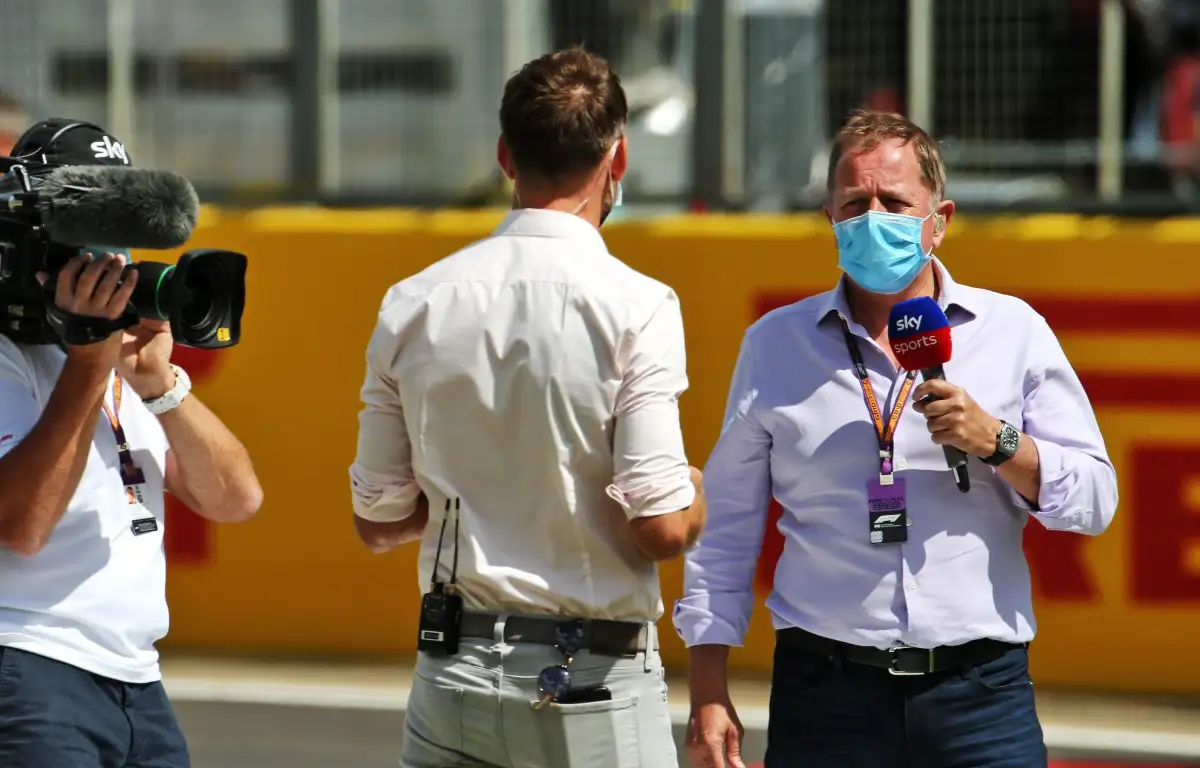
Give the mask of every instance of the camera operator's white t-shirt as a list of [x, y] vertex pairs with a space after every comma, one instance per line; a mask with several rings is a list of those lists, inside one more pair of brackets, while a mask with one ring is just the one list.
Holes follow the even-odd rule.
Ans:
[[[119, 470], [117, 443], [108, 418], [98, 409], [92, 446], [78, 489], [44, 549], [30, 558], [0, 547], [0, 645], [43, 655], [108, 678], [131, 683], [153, 682], [161, 679], [155, 642], [165, 635], [168, 627], [165, 580], [163, 479], [167, 441], [160, 424], [128, 386], [124, 386], [118, 415], [133, 457], [145, 477], [143, 503], [157, 522], [157, 530], [134, 535], [131, 511]], [[19, 346], [0, 336], [0, 457], [8, 453], [33, 429], [49, 400], [65, 360], [65, 353], [53, 345]], [[112, 409], [113, 391], [111, 379], [105, 400]], [[21, 494], [21, 487], [5, 488], [0, 493]]]

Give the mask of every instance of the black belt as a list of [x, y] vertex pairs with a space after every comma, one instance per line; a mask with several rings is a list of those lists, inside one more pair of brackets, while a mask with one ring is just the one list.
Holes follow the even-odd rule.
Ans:
[[[618, 656], [633, 656], [647, 650], [650, 632], [648, 623], [643, 623], [590, 619], [582, 619], [584, 626], [584, 641], [582, 648], [601, 655]], [[557, 626], [574, 620], [554, 617], [510, 616], [504, 617], [504, 641], [509, 642], [522, 642], [553, 646], [557, 642], [555, 632]], [[461, 629], [461, 636], [490, 639], [494, 637], [494, 627], [501, 618], [499, 614], [471, 612], [464, 612]]]
[[886, 649], [854, 645], [822, 637], [798, 628], [787, 628], [776, 631], [776, 645], [786, 650], [797, 650], [829, 657], [837, 657], [852, 663], [885, 669], [893, 675], [920, 675], [964, 668], [989, 662], [1019, 648], [1026, 648], [1029, 644], [1013, 644], [990, 639], [981, 639], [954, 646], [942, 646], [932, 649], [925, 649], [903, 646]]

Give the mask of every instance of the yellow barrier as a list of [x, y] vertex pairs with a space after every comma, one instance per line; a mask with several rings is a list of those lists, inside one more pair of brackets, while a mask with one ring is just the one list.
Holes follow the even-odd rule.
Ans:
[[[244, 213], [207, 210], [190, 247], [226, 247], [251, 256], [243, 343], [234, 349], [210, 355], [181, 351], [196, 372], [197, 390], [248, 444], [267, 495], [260, 517], [246, 525], [215, 528], [178, 514], [169, 525], [171, 633], [167, 644], [265, 651], [412, 653], [418, 593], [413, 548], [386, 556], [369, 555], [352, 536], [346, 469], [353, 457], [363, 351], [385, 288], [490, 231], [503, 213], [337, 212], [278, 208]], [[1200, 626], [1200, 407], [1200, 223], [1186, 219], [1149, 224], [1055, 216], [1003, 220], [956, 219], [942, 256], [960, 281], [1025, 297], [1047, 316], [1089, 388], [1120, 477], [1122, 506], [1111, 532], [1095, 540], [1063, 534], [1033, 535], [1028, 542], [1039, 592], [1035, 674], [1042, 684], [1116, 687], [1130, 690], [1200, 692], [1200, 658], [1193, 649]], [[618, 223], [604, 230], [612, 251], [632, 266], [673, 286], [682, 298], [688, 338], [691, 387], [682, 404], [689, 459], [702, 465], [718, 432], [729, 378], [743, 329], [765, 308], [829, 287], [837, 278], [832, 237], [820, 217], [712, 216]], [[732, 657], [738, 668], [764, 670], [771, 664], [769, 618], [759, 607], [747, 646]], [[661, 624], [668, 663], [683, 664], [686, 655], [666, 617]], [[667, 608], [680, 592], [681, 568], [677, 562], [661, 569]]]

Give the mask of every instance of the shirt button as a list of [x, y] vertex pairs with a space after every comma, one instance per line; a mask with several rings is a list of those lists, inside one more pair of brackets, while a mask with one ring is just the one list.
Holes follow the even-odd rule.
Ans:
[[907, 469], [907, 462], [905, 458], [899, 458], [896, 463], [897, 469], [902, 470]]
[[917, 585], [914, 581], [909, 584], [909, 589], [910, 591], [914, 591], [917, 589]]

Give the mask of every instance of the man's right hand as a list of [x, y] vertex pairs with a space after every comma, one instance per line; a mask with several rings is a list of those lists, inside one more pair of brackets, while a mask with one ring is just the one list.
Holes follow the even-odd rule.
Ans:
[[746, 768], [741, 756], [741, 747], [744, 729], [729, 698], [727, 694], [717, 699], [701, 703], [694, 703], [689, 720], [686, 747], [693, 768], [725, 768], [727, 759], [729, 768]]
[[[107, 253], [96, 259], [89, 254], [77, 256], [69, 261], [59, 273], [55, 288], [54, 303], [62, 310], [76, 315], [114, 320], [121, 316], [128, 305], [137, 281], [137, 271], [132, 269], [122, 280], [126, 257], [119, 254]], [[106, 341], [85, 345], [68, 345], [67, 350], [70, 357], [95, 362], [109, 369], [114, 365], [121, 349], [122, 333], [114, 332]], [[39, 273], [38, 277], [44, 283], [47, 278], [46, 273]]]

